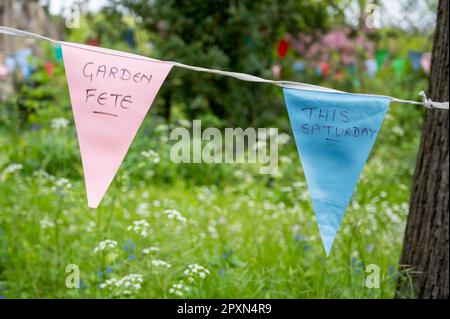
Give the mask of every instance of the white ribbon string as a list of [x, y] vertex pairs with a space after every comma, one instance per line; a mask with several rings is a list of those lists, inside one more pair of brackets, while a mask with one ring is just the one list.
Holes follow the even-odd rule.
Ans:
[[[157, 61], [165, 63], [169, 63], [174, 66], [198, 72], [202, 72], [216, 74], [231, 77], [239, 80], [251, 82], [271, 84], [286, 88], [290, 88], [301, 89], [311, 91], [343, 93], [350, 93], [311, 84], [291, 81], [278, 81], [266, 79], [255, 76], [249, 74], [212, 69], [188, 65], [173, 61], [163, 61], [141, 56], [133, 55], [143, 59]], [[408, 100], [404, 100], [388, 96], [391, 100], [393, 102], [416, 105], [422, 105], [426, 108], [449, 109], [449, 102], [435, 102], [426, 97], [425, 93], [422, 90], [419, 94], [423, 100], [422, 102]], [[48, 41], [55, 44], [61, 44], [61, 42], [50, 38], [33, 33], [13, 28], [2, 26], [0, 26], [0, 33], [12, 36], [16, 36], [31, 39]], [[368, 94], [364, 94], [362, 95], [380, 96], [382, 95]], [[111, 54], [117, 54], [116, 51], [110, 50]], [[68, 42], [63, 44], [68, 45]]]
[[37, 40], [43, 40], [48, 41], [54, 43], [58, 43], [59, 41], [54, 40], [50, 38], [33, 33], [17, 29], [4, 26], [0, 26], [0, 33], [2, 33], [8, 35], [26, 38]]
[[434, 102], [425, 95], [424, 91], [422, 91], [418, 94], [422, 97], [423, 101], [423, 104], [425, 108], [430, 108], [449, 109], [449, 102]]

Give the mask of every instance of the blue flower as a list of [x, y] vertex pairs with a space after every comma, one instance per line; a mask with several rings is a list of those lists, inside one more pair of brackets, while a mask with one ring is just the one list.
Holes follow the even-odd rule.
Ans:
[[31, 127], [31, 128], [33, 131], [37, 131], [37, 130], [41, 129], [41, 125], [37, 123], [33, 123]]
[[307, 241], [307, 237], [303, 235], [299, 234], [296, 234], [294, 237], [294, 241], [297, 242], [302, 242]]
[[388, 273], [391, 278], [396, 279], [397, 277], [396, 267], [394, 265], [390, 265], [388, 268]]
[[128, 256], [129, 261], [130, 260], [134, 260], [135, 259], [135, 255], [131, 254]]
[[130, 252], [134, 250], [135, 246], [134, 242], [131, 240], [127, 240], [123, 247], [124, 250], [126, 251], [130, 251]]
[[109, 266], [107, 266], [105, 270], [107, 274], [108, 273], [111, 273], [113, 271], [111, 267]]

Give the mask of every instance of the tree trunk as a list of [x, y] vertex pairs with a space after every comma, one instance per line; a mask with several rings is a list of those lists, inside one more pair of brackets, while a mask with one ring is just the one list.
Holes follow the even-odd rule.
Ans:
[[[407, 223], [402, 254], [400, 262], [401, 269], [406, 270], [400, 278], [398, 283], [396, 297], [401, 298], [408, 296], [408, 291], [413, 290], [415, 298], [449, 298], [449, 148], [449, 114], [448, 110], [428, 109], [425, 116], [420, 147], [417, 159], [412, 191], [410, 201], [410, 210]], [[440, 0], [438, 10], [432, 57], [432, 62], [429, 86], [429, 97], [435, 101], [449, 101], [449, 0]]]

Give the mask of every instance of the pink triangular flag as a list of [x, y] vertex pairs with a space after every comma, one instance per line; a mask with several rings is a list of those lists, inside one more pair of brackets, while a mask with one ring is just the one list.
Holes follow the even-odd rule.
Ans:
[[132, 141], [166, 77], [171, 70], [172, 64], [118, 51], [78, 44], [61, 42], [65, 68], [80, 149], [84, 173], [89, 207], [96, 208], [104, 195], [123, 160]]

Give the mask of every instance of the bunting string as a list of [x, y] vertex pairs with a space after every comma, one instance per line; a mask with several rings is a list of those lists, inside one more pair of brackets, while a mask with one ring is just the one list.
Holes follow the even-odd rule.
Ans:
[[[189, 65], [174, 61], [167, 61], [155, 59], [134, 54], [131, 54], [133, 59], [144, 60], [170, 64], [173, 66], [197, 72], [201, 72], [231, 77], [240, 80], [250, 82], [270, 84], [285, 88], [289, 88], [300, 89], [309, 91], [326, 92], [343, 93], [347, 94], [350, 93], [308, 83], [280, 80], [279, 81], [267, 79], [244, 73], [219, 70]], [[422, 90], [419, 94], [422, 98], [422, 102], [409, 100], [406, 100], [388, 96], [372, 94], [359, 94], [359, 95], [379, 97], [385, 97], [389, 98], [391, 102], [414, 105], [421, 105], [426, 108], [431, 109], [449, 109], [449, 102], [435, 102], [425, 96], [425, 94]], [[41, 40], [50, 42], [54, 44], [61, 44], [61, 42], [47, 37], [30, 32], [4, 26], [0, 26], [0, 33], [11, 36], [21, 37], [36, 40]], [[105, 49], [110, 55], [119, 55], [117, 51]], [[86, 50], [90, 50], [88, 46], [85, 46]], [[70, 45], [70, 43], [64, 42], [65, 45]], [[127, 53], [127, 57], [130, 58], [130, 53]]]

